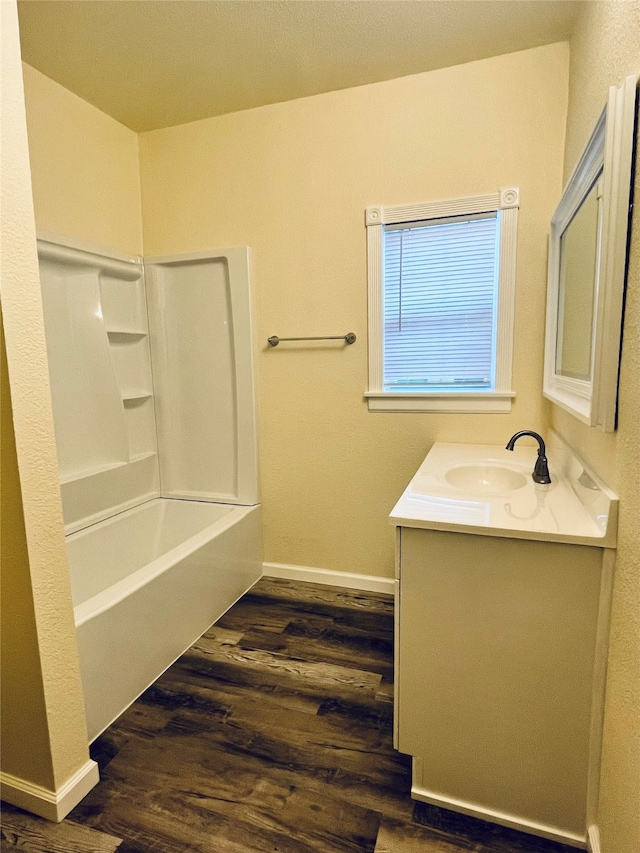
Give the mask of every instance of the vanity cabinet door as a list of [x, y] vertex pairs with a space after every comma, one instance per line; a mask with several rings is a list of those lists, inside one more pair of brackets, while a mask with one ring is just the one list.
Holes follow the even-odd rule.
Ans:
[[400, 556], [398, 711], [398, 748], [420, 760], [414, 762], [414, 797], [440, 803], [468, 804], [477, 810], [516, 817], [584, 834], [589, 733], [602, 551], [591, 547], [401, 528]]

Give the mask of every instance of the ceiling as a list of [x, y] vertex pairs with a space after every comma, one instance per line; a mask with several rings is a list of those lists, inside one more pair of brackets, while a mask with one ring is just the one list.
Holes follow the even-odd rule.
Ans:
[[19, 7], [23, 60], [135, 131], [144, 131], [268, 104], [389, 79], [568, 39], [581, 3], [574, 0], [346, 0], [20, 0]]

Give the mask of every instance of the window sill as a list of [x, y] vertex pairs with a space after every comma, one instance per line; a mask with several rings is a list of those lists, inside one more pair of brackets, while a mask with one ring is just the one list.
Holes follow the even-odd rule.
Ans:
[[494, 392], [385, 392], [364, 392], [370, 412], [426, 412], [449, 413], [510, 413], [515, 392], [506, 391]]

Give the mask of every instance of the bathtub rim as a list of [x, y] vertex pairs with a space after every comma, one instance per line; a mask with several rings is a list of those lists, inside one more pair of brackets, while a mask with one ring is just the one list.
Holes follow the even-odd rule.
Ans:
[[[207, 543], [225, 532], [252, 512], [258, 509], [260, 505], [242, 505], [215, 503], [220, 507], [228, 507], [229, 511], [223, 517], [208, 525], [176, 546], [85, 601], [74, 606], [74, 620], [76, 629], [92, 619], [99, 616], [142, 588], [164, 572], [201, 548]], [[104, 523], [116, 518], [123, 513], [119, 513], [99, 523]], [[174, 498], [155, 498], [152, 500], [177, 500]], [[197, 501], [182, 501], [186, 503], [205, 503]], [[82, 532], [89, 532], [90, 528], [85, 528]], [[151, 502], [146, 500], [140, 507]]]

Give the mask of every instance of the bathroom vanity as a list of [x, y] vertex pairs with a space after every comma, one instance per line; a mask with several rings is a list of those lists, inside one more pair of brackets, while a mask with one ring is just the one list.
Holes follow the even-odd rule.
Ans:
[[395, 746], [413, 757], [413, 798], [584, 848], [590, 783], [599, 754], [604, 670], [618, 500], [555, 435], [549, 444], [551, 486], [536, 486], [531, 478], [537, 450], [518, 446], [513, 454], [499, 447], [436, 443], [390, 515], [397, 528]]

